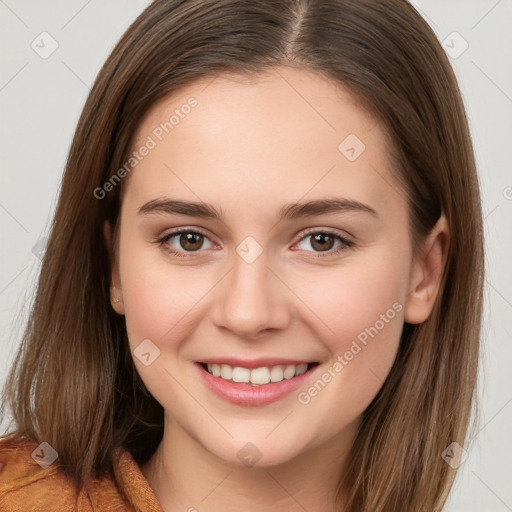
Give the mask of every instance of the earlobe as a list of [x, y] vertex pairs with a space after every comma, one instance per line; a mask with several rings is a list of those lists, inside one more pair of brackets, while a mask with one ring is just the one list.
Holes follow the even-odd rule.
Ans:
[[109, 221], [105, 221], [103, 228], [105, 242], [109, 256], [110, 268], [110, 278], [111, 282], [110, 295], [110, 299], [112, 307], [117, 314], [124, 315], [124, 306], [121, 285], [119, 271], [115, 256], [115, 250], [112, 239], [112, 228]]
[[416, 324], [424, 322], [431, 314], [437, 297], [440, 292], [440, 286], [448, 252], [450, 235], [447, 221], [443, 213], [427, 237], [422, 248], [413, 262], [409, 281], [410, 285], [409, 291], [406, 301], [404, 318], [405, 322]]

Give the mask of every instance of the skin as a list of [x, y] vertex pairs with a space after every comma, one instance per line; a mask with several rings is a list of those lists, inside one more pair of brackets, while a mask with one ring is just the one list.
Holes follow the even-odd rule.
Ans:
[[[192, 96], [199, 104], [139, 163], [123, 183], [119, 246], [112, 249], [112, 307], [125, 317], [132, 351], [148, 337], [161, 352], [149, 367], [133, 359], [145, 385], [165, 410], [164, 438], [154, 455], [141, 469], [165, 511], [329, 511], [335, 509], [336, 488], [363, 412], [381, 388], [394, 362], [404, 321], [422, 323], [430, 314], [439, 288], [449, 232], [444, 216], [415, 254], [408, 229], [408, 207], [388, 154], [389, 141], [382, 127], [347, 91], [313, 72], [281, 67], [250, 80], [232, 74], [199, 81], [161, 100], [149, 111], [136, 133], [134, 148], [139, 148], [154, 129]], [[321, 362], [320, 375], [328, 370], [366, 327], [373, 326], [396, 302], [403, 307], [307, 405], [299, 403], [296, 392], [261, 408], [234, 405], [213, 394], [196, 376], [194, 361], [221, 356], [252, 359], [266, 355]], [[343, 211], [277, 222], [278, 212], [284, 204], [337, 197], [355, 200], [374, 208], [378, 216], [359, 211]], [[224, 221], [166, 213], [138, 214], [141, 205], [163, 197], [210, 203], [225, 214]], [[194, 243], [201, 248], [196, 252], [181, 244], [179, 234], [165, 244], [189, 258], [175, 257], [154, 241], [178, 227], [202, 230], [208, 236]], [[341, 242], [334, 238], [321, 249], [306, 229], [334, 231], [355, 243], [334, 255]], [[337, 147], [350, 134], [355, 134], [367, 146], [357, 159], [350, 162]], [[235, 250], [247, 236], [252, 236], [263, 249], [262, 255], [249, 265]], [[249, 441], [261, 451], [261, 458], [254, 467], [246, 467], [236, 454]], [[111, 225], [105, 224], [106, 243], [111, 247]], [[309, 381], [299, 391], [308, 389], [314, 382]]]

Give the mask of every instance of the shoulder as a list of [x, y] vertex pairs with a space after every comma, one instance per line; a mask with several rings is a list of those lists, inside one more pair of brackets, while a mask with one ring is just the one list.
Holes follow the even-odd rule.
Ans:
[[[77, 494], [73, 481], [59, 468], [55, 457], [57, 452], [52, 451], [51, 446], [44, 443], [39, 444], [33, 441], [23, 438], [4, 437], [0, 439], [0, 501], [2, 510], [11, 511], [40, 511], [69, 512], [79, 510], [85, 512], [92, 512], [97, 510], [93, 503], [89, 494], [84, 492]], [[102, 481], [100, 487], [104, 498], [113, 498], [118, 504], [118, 496], [114, 486]], [[93, 485], [96, 491], [100, 490], [97, 485]], [[123, 510], [122, 507], [115, 510]]]
[[46, 443], [39, 443], [23, 438], [5, 437], [0, 439], [0, 509], [11, 512], [36, 511], [69, 512], [79, 510], [83, 512], [119, 512], [135, 510], [139, 511], [162, 512], [161, 507], [135, 461], [127, 451], [120, 451], [115, 455], [114, 470], [125, 491], [129, 500], [129, 505], [122, 499], [116, 484], [110, 477], [104, 477], [90, 479], [84, 490], [77, 494], [74, 483], [58, 466], [58, 454]]
[[3, 510], [15, 511], [28, 510], [45, 510], [66, 511], [76, 510], [76, 494], [72, 483], [58, 468], [56, 464], [50, 462], [54, 454], [48, 451], [52, 448], [27, 439], [18, 439], [10, 437], [0, 438], [0, 502]]

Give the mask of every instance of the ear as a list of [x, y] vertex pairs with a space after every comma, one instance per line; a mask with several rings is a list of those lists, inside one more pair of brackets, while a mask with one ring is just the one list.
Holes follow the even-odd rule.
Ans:
[[437, 296], [439, 292], [442, 275], [446, 263], [450, 236], [448, 224], [443, 213], [421, 246], [412, 264], [409, 283], [409, 293], [406, 300], [404, 318], [405, 322], [416, 324], [424, 322], [431, 313]]
[[109, 221], [105, 221], [103, 228], [105, 241], [107, 249], [109, 255], [111, 283], [110, 294], [110, 299], [112, 307], [118, 314], [123, 315], [125, 313], [121, 286], [120, 275], [115, 255], [115, 249], [113, 243], [113, 238], [112, 227]]

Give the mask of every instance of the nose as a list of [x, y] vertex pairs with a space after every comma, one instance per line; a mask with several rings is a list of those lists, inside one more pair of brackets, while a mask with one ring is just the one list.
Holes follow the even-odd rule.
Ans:
[[279, 277], [277, 272], [271, 269], [265, 252], [255, 261], [249, 263], [236, 254], [232, 269], [223, 281], [215, 301], [215, 322], [218, 328], [228, 329], [239, 338], [254, 338], [264, 331], [284, 329], [289, 325], [292, 316], [291, 311], [292, 306], [290, 299], [293, 295]]

